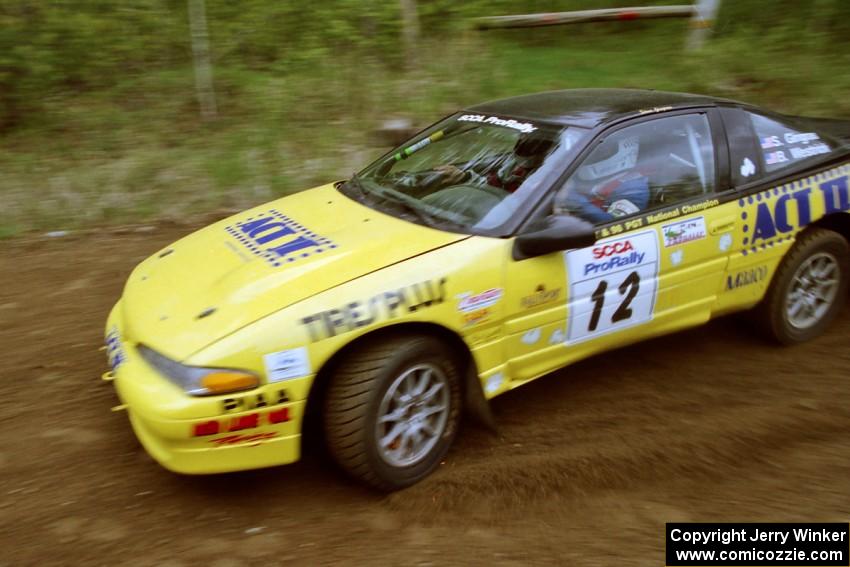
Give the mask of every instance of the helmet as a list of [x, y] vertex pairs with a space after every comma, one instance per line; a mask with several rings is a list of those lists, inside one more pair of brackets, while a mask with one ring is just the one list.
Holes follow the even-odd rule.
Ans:
[[610, 139], [603, 142], [591, 155], [595, 158], [599, 153], [603, 157], [594, 163], [586, 164], [578, 168], [577, 174], [580, 179], [587, 181], [596, 181], [633, 168], [637, 161], [639, 150], [639, 138], [631, 135], [616, 142]]
[[552, 139], [539, 133], [535, 134], [533, 132], [518, 139], [514, 148], [514, 153], [518, 156], [524, 158], [528, 158], [532, 157], [543, 158], [554, 149], [555, 143]]

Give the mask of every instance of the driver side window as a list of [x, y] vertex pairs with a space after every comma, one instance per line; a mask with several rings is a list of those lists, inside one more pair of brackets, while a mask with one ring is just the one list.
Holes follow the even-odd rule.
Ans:
[[658, 118], [620, 129], [601, 140], [556, 194], [554, 206], [557, 213], [573, 215], [593, 223], [600, 224], [711, 193], [715, 191], [715, 175], [714, 152], [707, 115], [701, 113]]

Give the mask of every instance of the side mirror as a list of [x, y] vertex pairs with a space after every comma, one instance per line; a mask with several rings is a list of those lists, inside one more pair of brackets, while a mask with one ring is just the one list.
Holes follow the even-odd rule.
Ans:
[[542, 222], [540, 227], [536, 227], [530, 232], [517, 236], [514, 242], [512, 256], [514, 260], [521, 260], [551, 253], [557, 251], [590, 246], [596, 242], [595, 229], [592, 224], [584, 220], [568, 215], [553, 215], [548, 217]]

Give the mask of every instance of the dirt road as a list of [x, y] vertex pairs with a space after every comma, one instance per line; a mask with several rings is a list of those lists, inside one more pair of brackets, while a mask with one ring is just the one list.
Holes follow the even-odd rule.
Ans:
[[0, 565], [146, 565], [231, 567], [331, 563], [413, 565], [476, 564], [663, 565], [665, 521], [848, 521], [850, 506], [850, 312], [824, 337], [802, 347], [782, 349], [763, 342], [735, 317], [721, 320], [707, 327], [600, 356], [550, 376], [495, 401], [494, 408], [501, 429], [498, 436], [467, 426], [442, 468], [423, 484], [390, 496], [376, 495], [346, 480], [317, 457], [276, 469], [210, 477], [182, 477], [169, 473], [147, 458], [133, 437], [124, 413], [110, 413], [115, 394], [99, 378], [106, 366], [101, 347], [103, 322], [132, 265], [189, 229], [173, 227], [144, 232], [108, 233], [0, 243], [0, 353], [4, 365], [0, 394]]

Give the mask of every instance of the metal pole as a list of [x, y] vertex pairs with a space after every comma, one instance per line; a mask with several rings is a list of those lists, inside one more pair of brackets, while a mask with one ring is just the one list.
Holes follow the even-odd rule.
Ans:
[[586, 10], [580, 11], [503, 16], [481, 17], [474, 20], [476, 27], [480, 29], [531, 27], [606, 21], [624, 21], [640, 19], [659, 18], [693, 17], [697, 8], [691, 5], [672, 5], [670, 6], [659, 6]]
[[691, 21], [691, 31], [688, 38], [687, 45], [687, 49], [693, 51], [701, 49], [710, 33], [720, 7], [720, 0], [696, 0], [694, 15]]
[[188, 0], [188, 5], [192, 46], [194, 63], [196, 90], [202, 118], [206, 120], [211, 120], [217, 117], [217, 110], [210, 57], [207, 25], [204, 0]]

